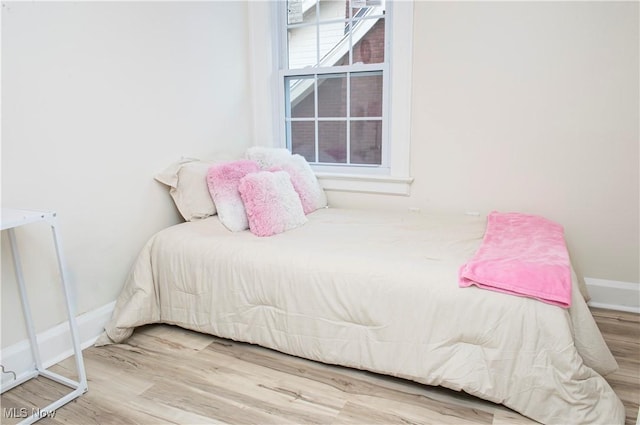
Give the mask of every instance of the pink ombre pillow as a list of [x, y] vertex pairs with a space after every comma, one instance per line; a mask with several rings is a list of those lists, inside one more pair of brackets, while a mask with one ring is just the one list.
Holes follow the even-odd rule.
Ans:
[[308, 214], [316, 210], [327, 206], [327, 200], [326, 195], [311, 167], [304, 157], [298, 154], [291, 154], [287, 149], [279, 148], [257, 147], [250, 147], [246, 153], [246, 157], [257, 162], [263, 170], [284, 170], [290, 174], [294, 188], [300, 197], [305, 214]]
[[292, 184], [289, 174], [283, 171], [270, 172], [262, 171], [256, 173], [248, 174], [241, 179], [238, 187], [247, 215], [250, 231], [258, 236], [269, 236], [290, 230], [307, 222], [299, 197]]
[[254, 173], [260, 170], [259, 166], [255, 161], [249, 160], [240, 160], [213, 165], [210, 167], [207, 176], [207, 184], [212, 198], [215, 204], [220, 221], [231, 231], [240, 231], [250, 228], [244, 206], [238, 188], [241, 179], [250, 173]]
[[293, 154], [288, 161], [280, 165], [281, 169], [289, 173], [293, 185], [300, 198], [305, 214], [308, 214], [316, 210], [327, 206], [327, 199], [324, 190], [320, 185], [312, 169], [304, 157], [298, 154]]

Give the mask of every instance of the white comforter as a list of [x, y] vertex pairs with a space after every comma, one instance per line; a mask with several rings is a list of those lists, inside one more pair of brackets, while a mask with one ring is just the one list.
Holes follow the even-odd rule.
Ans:
[[471, 287], [458, 288], [457, 269], [475, 253], [482, 239], [486, 221], [484, 217], [454, 216], [324, 209], [312, 213], [306, 226], [272, 237], [260, 238], [247, 232], [231, 233], [215, 217], [170, 227], [153, 236], [142, 250], [119, 297], [112, 319], [99, 343], [120, 342], [129, 337], [136, 326], [159, 321], [227, 338], [254, 343], [305, 358], [383, 373], [466, 392], [506, 406], [543, 423], [624, 423], [624, 407], [609, 385], [601, 376], [618, 368], [574, 282], [572, 306], [569, 310], [534, 300]]

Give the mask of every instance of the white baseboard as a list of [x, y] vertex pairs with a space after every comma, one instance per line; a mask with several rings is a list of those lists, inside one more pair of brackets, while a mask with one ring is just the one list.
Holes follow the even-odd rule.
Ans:
[[599, 308], [603, 308], [640, 314], [640, 284], [631, 282], [627, 282], [615, 281], [585, 277], [584, 280], [591, 298], [588, 304], [593, 307]]
[[[68, 321], [38, 334], [37, 338], [39, 346], [41, 359], [44, 368], [47, 368], [73, 355], [73, 351]], [[0, 363], [4, 368], [1, 381], [3, 385], [33, 370], [35, 363], [31, 352], [29, 340], [27, 339], [0, 350]], [[77, 317], [78, 332], [82, 350], [91, 346], [102, 333], [106, 324], [111, 317], [115, 305], [115, 301], [96, 309], [88, 312]]]

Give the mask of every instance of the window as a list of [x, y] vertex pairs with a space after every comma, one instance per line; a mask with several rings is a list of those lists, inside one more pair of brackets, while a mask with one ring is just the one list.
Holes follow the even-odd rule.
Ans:
[[[254, 127], [255, 143], [260, 145], [286, 147], [308, 159], [325, 189], [343, 191], [408, 195], [413, 180], [410, 176], [410, 150], [413, 18], [413, 0], [364, 1], [301, 0], [295, 1], [252, 2], [249, 11], [251, 45]], [[363, 42], [369, 29], [384, 27], [383, 60], [374, 59], [379, 52], [380, 39]], [[306, 33], [306, 44], [299, 44]], [[373, 85], [382, 84], [381, 90]]]
[[388, 85], [389, 68], [388, 41], [389, 13], [384, 0], [287, 0], [279, 11], [281, 19], [281, 71], [282, 91], [284, 95], [282, 120], [287, 146], [292, 152], [303, 155], [318, 171], [379, 173], [389, 174], [388, 119]]

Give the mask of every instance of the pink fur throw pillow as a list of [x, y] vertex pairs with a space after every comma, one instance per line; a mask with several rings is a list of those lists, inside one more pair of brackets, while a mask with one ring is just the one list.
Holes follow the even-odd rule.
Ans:
[[281, 164], [280, 168], [285, 171], [291, 176], [291, 180], [294, 187], [300, 198], [303, 208], [305, 214], [308, 214], [316, 210], [327, 206], [327, 199], [324, 190], [320, 185], [312, 169], [304, 157], [298, 154], [293, 154], [288, 161]]
[[251, 160], [239, 160], [214, 165], [210, 167], [207, 176], [207, 184], [212, 198], [215, 204], [220, 221], [231, 231], [241, 231], [249, 228], [249, 224], [243, 202], [238, 189], [241, 179], [248, 174], [257, 172], [261, 169], [256, 162]]
[[290, 174], [294, 188], [300, 197], [305, 214], [308, 214], [316, 210], [327, 206], [327, 199], [324, 191], [317, 179], [311, 167], [304, 157], [298, 154], [291, 154], [287, 149], [279, 148], [257, 147], [250, 147], [246, 153], [246, 157], [257, 162], [264, 171], [284, 170]]
[[299, 197], [295, 191], [288, 173], [283, 171], [270, 172], [266, 171], [248, 174], [241, 179], [238, 189], [243, 200], [251, 232], [259, 236], [269, 236], [290, 230], [307, 222]]

